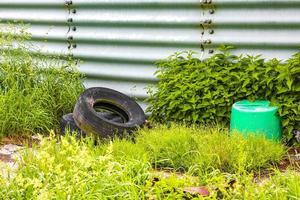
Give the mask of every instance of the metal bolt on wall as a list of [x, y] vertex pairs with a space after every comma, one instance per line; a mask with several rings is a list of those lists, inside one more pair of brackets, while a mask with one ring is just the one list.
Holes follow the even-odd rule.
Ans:
[[212, 0], [204, 0], [201, 2], [201, 6], [204, 19], [205, 19], [201, 25], [203, 32], [201, 38], [202, 43], [201, 44], [201, 48], [204, 50], [206, 50], [206, 54], [203, 55], [206, 57], [210, 55], [208, 54], [212, 54], [214, 51], [215, 50], [211, 49], [212, 40], [211, 39], [211, 35], [214, 34], [213, 26], [213, 22], [211, 16], [212, 15], [215, 13], [215, 7], [213, 4]]
[[67, 38], [69, 53], [70, 55], [74, 55], [72, 53], [72, 49], [76, 48], [77, 46], [77, 45], [74, 40], [73, 33], [74, 32], [78, 29], [76, 27], [73, 23], [73, 15], [76, 14], [76, 10], [77, 9], [73, 8], [73, 1], [69, 0], [66, 0], [65, 2], [65, 6], [68, 12], [67, 24], [68, 26]]

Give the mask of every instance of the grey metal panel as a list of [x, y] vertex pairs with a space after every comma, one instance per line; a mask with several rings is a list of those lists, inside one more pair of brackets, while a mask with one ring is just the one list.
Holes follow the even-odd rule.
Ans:
[[87, 87], [97, 87], [101, 86], [102, 87], [106, 87], [118, 90], [119, 91], [135, 97], [139, 99], [143, 99], [147, 97], [146, 89], [147, 89], [148, 84], [143, 82], [140, 83], [132, 81], [127, 82], [123, 81], [115, 80], [117, 81], [107, 80], [102, 80], [90, 78], [88, 79], [87, 79], [85, 83]]
[[156, 72], [156, 67], [152, 66], [137, 64], [138, 65], [122, 63], [123, 64], [121, 64], [113, 62], [114, 63], [100, 62], [93, 62], [89, 61], [91, 62], [84, 62], [80, 64], [80, 68], [81, 72], [82, 72], [88, 76], [91, 77], [99, 78], [105, 80], [120, 80], [129, 81], [136, 80], [136, 81], [153, 83], [157, 82], [157, 78], [152, 75]]
[[86, 62], [81, 65], [81, 70], [87, 73], [93, 80], [93, 86], [100, 85], [110, 86], [116, 89], [122, 89], [125, 93], [142, 97], [141, 92], [132, 92], [129, 88], [137, 84], [155, 82], [153, 62], [166, 57], [176, 51], [191, 49], [198, 52], [198, 58], [207, 58], [221, 43], [236, 46], [235, 53], [262, 54], [266, 57], [276, 57], [284, 60], [296, 51], [300, 42], [300, 16], [300, 0], [287, 1], [279, 0], [218, 0], [212, 1], [182, 0], [74, 0], [73, 5], [77, 13], [69, 15], [73, 20], [73, 25], [77, 28], [75, 32], [70, 32], [77, 46], [73, 51], [75, 57], [80, 58]]
[[70, 53], [69, 49], [68, 49], [66, 44], [64, 44], [57, 42], [49, 42], [37, 41], [33, 41], [29, 44], [32, 48], [28, 49], [34, 53], [40, 52], [40, 53], [51, 56], [52, 55], [66, 55]]
[[173, 7], [178, 7], [187, 6], [196, 7], [200, 5], [201, 1], [195, 0], [74, 0], [74, 5], [81, 7], [119, 7], [123, 8], [127, 6], [134, 7], [142, 7], [146, 8], [153, 7], [160, 7], [164, 6]]
[[66, 42], [68, 27], [64, 26], [51, 25], [47, 26], [43, 25], [32, 25], [27, 29], [29, 33], [31, 33], [33, 41], [34, 40], [39, 40], [46, 41], [44, 40], [51, 41], [61, 41]]
[[279, 7], [281, 8], [286, 6], [290, 7], [295, 6], [299, 6], [300, 4], [299, 0], [214, 0], [213, 3], [218, 6], [223, 8], [228, 7], [250, 7], [248, 6], [255, 7], [259, 7], [270, 8]]
[[6, 6], [7, 7], [11, 7], [15, 6], [21, 8], [22, 8], [27, 5], [31, 7], [38, 6], [51, 7], [53, 6], [62, 7], [62, 5], [63, 5], [61, 0], [42, 0], [44, 1], [36, 0], [5, 0], [1, 0], [0, 5], [2, 7]]
[[[285, 59], [298, 50], [300, 43], [300, 0], [74, 0], [68, 4], [62, 0], [0, 0], [0, 19], [7, 21], [22, 20], [31, 24], [29, 31], [32, 35], [33, 42], [43, 49], [46, 54], [67, 54], [71, 52], [75, 58], [81, 59], [80, 70], [88, 76], [85, 82], [87, 87], [102, 86], [112, 88], [136, 97], [140, 100], [144, 99], [147, 95], [145, 88], [148, 84], [152, 84], [158, 82], [154, 75], [156, 69], [154, 63], [158, 60], [166, 57], [176, 51], [191, 49], [198, 53], [198, 57], [202, 59], [211, 55], [221, 43], [236, 46], [235, 53], [262, 54], [268, 58], [274, 57]], [[146, 106], [143, 102], [142, 106]]]
[[300, 0], [238, 0], [234, 1], [226, 0], [214, 0], [212, 8], [214, 11], [211, 17], [214, 33], [211, 37], [212, 42], [211, 47], [212, 49], [224, 44], [234, 45], [236, 48], [233, 53], [242, 54], [261, 54], [266, 58], [271, 58], [275, 57], [283, 60], [289, 57], [294, 53], [298, 51], [300, 44]]
[[143, 99], [147, 97], [146, 86], [157, 81], [154, 75], [155, 69], [154, 64], [157, 60], [165, 58], [177, 51], [192, 49], [202, 55], [201, 45], [208, 39], [202, 33], [204, 28], [199, 25], [206, 20], [202, 10], [200, 2], [196, 0], [125, 0], [74, 0], [72, 5], [76, 12], [69, 15], [73, 20], [72, 24], [76, 27], [76, 31], [69, 32], [77, 46], [72, 51], [74, 56], [84, 61], [79, 68], [89, 76], [86, 82], [87, 87], [94, 86], [100, 86], [109, 87], [123, 92], [129, 95]]
[[[150, 68], [150, 65], [156, 61], [167, 57], [176, 51], [180, 51], [185, 50], [185, 48], [167, 47], [157, 47], [135, 46], [126, 46], [116, 45], [114, 46], [97, 44], [97, 45], [90, 45], [80, 44], [77, 48], [73, 50], [73, 55], [84, 60], [97, 60], [101, 61], [106, 60], [113, 60], [122, 62], [127, 63], [125, 62], [132, 63], [148, 63]], [[193, 49], [196, 51], [198, 49]]]
[[66, 55], [71, 53], [71, 52], [68, 48], [67, 36], [68, 28], [67, 26], [63, 26], [55, 25], [57, 26], [49, 25], [50, 26], [43, 25], [39, 25], [33, 24], [27, 29], [29, 33], [31, 33], [32, 38], [31, 42], [33, 46], [36, 46], [38, 50], [45, 54], [54, 55]]
[[62, 0], [45, 0], [41, 1], [37, 0], [15, 0], [11, 1], [5, 0], [0, 0], [0, 22], [5, 23], [10, 22], [8, 23], [22, 22], [29, 25], [27, 29], [27, 30], [32, 36], [32, 41], [28, 46], [35, 46], [29, 50], [35, 53], [39, 51], [47, 55], [52, 55], [69, 54], [68, 44], [67, 39], [67, 33], [69, 30], [67, 23], [67, 21], [69, 14], [66, 9], [65, 4]]
[[48, 8], [38, 8], [40, 9], [32, 8], [12, 8], [0, 7], [0, 19], [3, 21], [22, 21], [26, 23], [32, 23], [56, 25], [57, 24], [66, 24], [66, 19], [68, 15], [68, 13], [62, 8], [63, 9], [52, 8], [46, 9]]

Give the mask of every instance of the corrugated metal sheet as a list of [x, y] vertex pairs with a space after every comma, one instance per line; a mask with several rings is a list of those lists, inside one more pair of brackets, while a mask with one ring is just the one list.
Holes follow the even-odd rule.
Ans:
[[28, 30], [32, 35], [32, 43], [42, 50], [45, 54], [68, 54], [67, 34], [68, 30], [67, 20], [69, 15], [66, 9], [63, 1], [59, 0], [45, 0], [41, 1], [35, 0], [0, 0], [0, 19], [2, 23], [13, 22], [22, 22], [30, 25]]
[[154, 62], [168, 56], [176, 51], [191, 49], [199, 53], [200, 59], [211, 55], [219, 45], [224, 44], [232, 45], [236, 47], [235, 53], [243, 53], [262, 54], [268, 58], [273, 57], [284, 59], [296, 52], [300, 44], [300, 0], [75, 0], [71, 1], [55, 0], [16, 0], [12, 1], [0, 0], [0, 19], [6, 21], [21, 20], [31, 24], [30, 31], [33, 35], [33, 41], [40, 46], [44, 46], [45, 51], [57, 53], [71, 53], [77, 58], [81, 59], [80, 70], [87, 74], [86, 87], [102, 86], [116, 89], [142, 100], [147, 96], [145, 88], [149, 83], [154, 83], [158, 80], [152, 75], [155, 71]]
[[214, 12], [211, 16], [213, 26], [214, 34], [212, 34], [212, 46], [215, 47], [225, 43], [233, 45], [237, 48], [236, 53], [262, 54], [268, 58], [276, 57], [281, 59], [285, 59], [291, 56], [300, 46], [300, 0], [238, 0], [234, 1], [224, 0], [214, 0], [212, 9]]
[[73, 51], [74, 56], [84, 61], [79, 68], [90, 77], [87, 81], [87, 86], [97, 86], [101, 85], [119, 90], [137, 98], [141, 100], [147, 97], [146, 88], [149, 83], [154, 83], [158, 80], [153, 75], [156, 69], [154, 66], [155, 61], [164, 58], [177, 51], [188, 49], [192, 49], [197, 52], [201, 53], [201, 45], [205, 39], [202, 33], [203, 29], [200, 24], [206, 20], [203, 10], [199, 1], [192, 0], [146, 0], [130, 0], [122, 1], [113, 0], [109, 1], [101, 0], [73, 0], [71, 17], [76, 30], [69, 33], [73, 38], [76, 47]]

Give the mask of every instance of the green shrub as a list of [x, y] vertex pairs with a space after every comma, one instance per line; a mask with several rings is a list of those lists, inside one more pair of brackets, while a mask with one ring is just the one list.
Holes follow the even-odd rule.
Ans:
[[147, 101], [151, 104], [148, 109], [152, 114], [150, 118], [155, 121], [162, 122], [172, 121], [190, 123], [212, 123], [229, 124], [231, 107], [234, 102], [244, 99], [253, 100], [265, 99], [270, 100], [272, 104], [279, 106], [279, 113], [281, 117], [285, 135], [287, 139], [291, 138], [291, 133], [294, 128], [300, 131], [300, 52], [295, 54], [283, 64], [277, 59], [265, 60], [259, 56], [241, 55], [239, 56], [233, 55], [227, 50], [231, 48], [224, 46], [220, 48], [220, 53], [216, 54], [209, 58], [202, 61], [194, 57], [192, 52], [177, 53], [170, 57], [157, 63], [158, 71], [156, 72], [159, 82], [155, 90], [149, 89], [150, 96]]
[[[6, 26], [5, 33], [3, 29], [0, 29], [0, 137], [15, 134], [24, 134], [41, 132], [58, 127], [60, 118], [63, 114], [71, 112], [79, 94], [83, 91], [82, 76], [75, 67], [75, 61], [69, 58], [49, 57], [30, 53], [31, 48], [26, 43], [30, 37], [23, 29], [12, 26]], [[7, 32], [13, 33], [15, 34], [7, 34]]]

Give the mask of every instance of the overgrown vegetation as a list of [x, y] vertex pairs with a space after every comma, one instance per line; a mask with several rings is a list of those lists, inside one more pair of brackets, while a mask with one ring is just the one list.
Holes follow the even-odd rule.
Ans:
[[217, 169], [223, 172], [232, 173], [240, 173], [246, 171], [257, 170], [268, 166], [269, 164], [278, 162], [282, 157], [285, 152], [284, 147], [280, 144], [269, 141], [259, 136], [251, 136], [245, 139], [241, 134], [236, 134], [229, 136], [228, 131], [224, 129], [215, 127], [188, 127], [181, 125], [173, 125], [169, 127], [160, 125], [152, 129], [144, 129], [139, 132], [135, 139], [135, 144], [126, 140], [118, 140], [114, 141], [114, 146], [118, 147], [114, 151], [117, 156], [120, 152], [122, 157], [139, 157], [145, 154], [154, 168], [172, 170], [184, 172], [188, 172], [195, 175], [205, 174], [213, 170]]
[[[292, 197], [299, 197], [299, 176], [292, 172], [288, 172], [284, 175], [280, 173], [273, 167], [276, 175], [259, 186], [254, 181], [253, 169], [270, 167], [268, 163], [275, 162], [280, 159], [284, 151], [281, 145], [258, 138], [253, 138], [246, 140], [237, 136], [228, 137], [223, 130], [200, 127], [188, 128], [184, 126], [172, 125], [171, 127], [159, 126], [151, 130], [141, 130], [138, 134], [136, 140], [117, 139], [94, 147], [94, 141], [89, 138], [78, 141], [72, 136], [61, 137], [59, 141], [51, 134], [51, 138], [43, 138], [39, 146], [23, 151], [22, 155], [18, 162], [19, 168], [15, 171], [8, 171], [0, 176], [0, 199], [180, 199], [193, 197], [184, 192], [184, 188], [190, 186], [205, 186], [210, 193], [208, 198], [241, 199], [256, 199], [260, 197], [267, 199], [276, 199]], [[168, 169], [171, 174], [167, 177], [163, 175], [161, 169]], [[176, 171], [187, 172], [179, 177], [174, 173]], [[228, 172], [238, 172], [233, 174]]]
[[[295, 103], [299, 102], [299, 73], [300, 53], [295, 55], [284, 64], [280, 64], [276, 59], [266, 61], [257, 57], [232, 55], [224, 48], [222, 52], [204, 61], [197, 60], [190, 52], [186, 56], [179, 54], [159, 63], [160, 68], [159, 75], [161, 79], [157, 92], [152, 94], [149, 100], [151, 104], [152, 118], [160, 122], [178, 121], [188, 123], [189, 126], [172, 124], [158, 125], [151, 129], [142, 129], [133, 137], [120, 139], [116, 138], [112, 141], [99, 141], [97, 147], [93, 138], [82, 138], [78, 141], [76, 136], [55, 137], [53, 130], [48, 138], [42, 136], [40, 144], [24, 150], [16, 157], [18, 169], [1, 166], [0, 179], [0, 199], [149, 199], [190, 199], [203, 197], [186, 193], [184, 188], [190, 186], [204, 186], [211, 194], [206, 199], [300, 199], [300, 178], [296, 172], [290, 171], [283, 173], [276, 169], [276, 165], [283, 157], [286, 151], [282, 144], [270, 141], [256, 135], [245, 138], [238, 134], [228, 135], [228, 131], [220, 126], [209, 127], [201, 125], [191, 125], [195, 123], [210, 123], [215, 122], [228, 123], [230, 108], [233, 102], [243, 98], [253, 99], [266, 98], [279, 105], [284, 127], [289, 132], [292, 128], [299, 129], [299, 105]], [[55, 129], [61, 116], [66, 113], [71, 112], [78, 96], [83, 91], [82, 76], [76, 69], [74, 60], [68, 58], [50, 57], [29, 53], [31, 50], [26, 43], [30, 37], [24, 30], [10, 26], [11, 30], [0, 31], [0, 136], [17, 134], [44, 133], [49, 129]], [[260, 170], [273, 171], [272, 176], [268, 179], [259, 179]]]
[[41, 133], [54, 128], [58, 127], [60, 118], [63, 114], [71, 112], [79, 94], [83, 91], [82, 76], [75, 68], [75, 61], [70, 58], [62, 59], [58, 57], [47, 57], [37, 54], [39, 53], [32, 54], [32, 47], [26, 43], [31, 37], [21, 28], [6, 25], [0, 28], [0, 136], [4, 136], [16, 134]]
[[214, 188], [213, 193], [212, 191], [211, 199], [243, 199], [247, 200], [258, 199], [272, 200], [295, 199], [300, 199], [300, 177], [297, 172], [289, 170], [285, 172], [281, 172], [274, 168], [274, 174], [268, 178], [262, 179], [258, 178], [253, 174], [226, 174], [215, 171], [203, 177], [199, 178], [201, 183], [209, 186], [209, 188]]
[[282, 119], [282, 123], [286, 140], [291, 138], [293, 129], [300, 130], [300, 51], [283, 63], [276, 59], [266, 60], [259, 56], [241, 55], [237, 56], [230, 53], [230, 47], [222, 46], [219, 53], [202, 61], [194, 56], [192, 52], [177, 53], [170, 57], [157, 63], [158, 69], [156, 73], [159, 80], [156, 90], [150, 90], [150, 97], [147, 99], [150, 104], [148, 111], [152, 112], [151, 119], [163, 123], [171, 121], [190, 123], [202, 123], [207, 124], [216, 122], [229, 125], [231, 107], [234, 102], [244, 99], [253, 100], [268, 99], [273, 104], [279, 106], [279, 114]]

